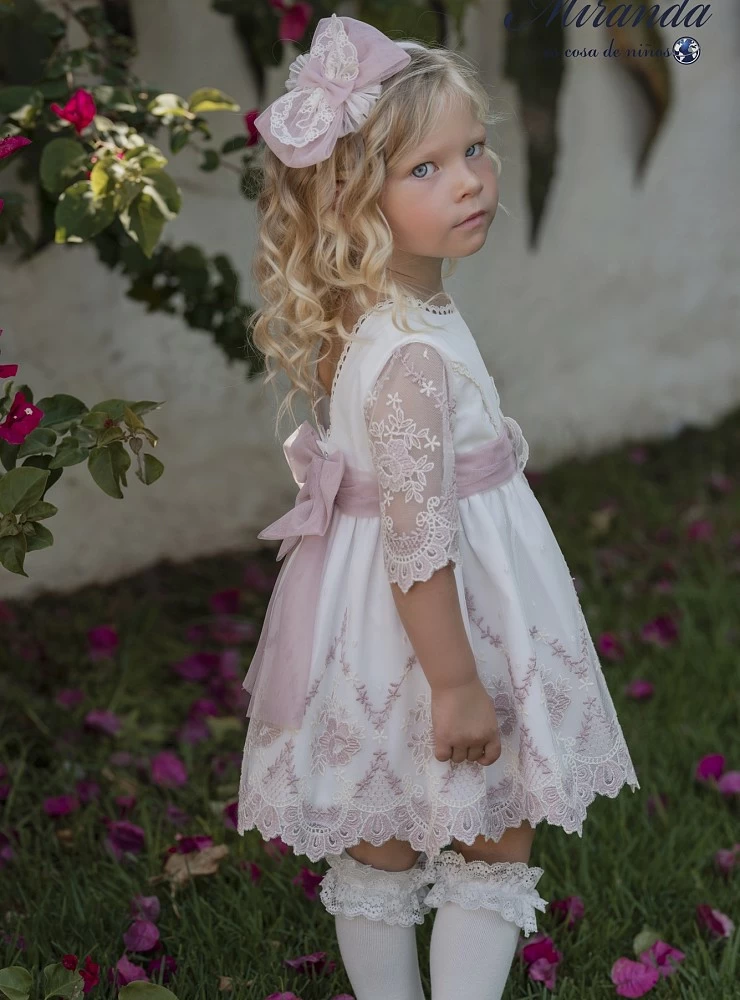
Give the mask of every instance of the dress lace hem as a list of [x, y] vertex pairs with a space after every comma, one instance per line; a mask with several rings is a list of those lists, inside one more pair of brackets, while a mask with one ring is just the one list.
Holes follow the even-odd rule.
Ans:
[[327, 911], [332, 914], [341, 914], [348, 917], [363, 916], [371, 920], [383, 920], [387, 923], [408, 926], [422, 923], [432, 906], [424, 902], [428, 884], [434, 879], [423, 854], [411, 869], [396, 872], [377, 869], [359, 862], [343, 850], [340, 855], [327, 855], [329, 869], [321, 883], [320, 898]]
[[[356, 845], [363, 839], [377, 847], [392, 838], [407, 840], [414, 850], [424, 852], [431, 861], [454, 839], [471, 846], [479, 834], [498, 842], [507, 828], [520, 826], [524, 819], [534, 826], [543, 821], [581, 837], [588, 807], [598, 795], [615, 798], [626, 784], [634, 793], [640, 786], [625, 744], [620, 743], [608, 761], [577, 761], [566, 793], [562, 784], [558, 782], [535, 789], [527, 787], [520, 773], [503, 779], [507, 798], [497, 802], [490, 789], [473, 801], [456, 806], [431, 801], [423, 796], [418, 785], [401, 795], [382, 812], [372, 812], [338, 802], [319, 810], [296, 792], [289, 792], [289, 782], [278, 781], [273, 794], [268, 793], [248, 772], [249, 739], [245, 748], [237, 817], [237, 831], [241, 835], [256, 827], [265, 841], [278, 837], [299, 855], [305, 855], [313, 862]], [[292, 753], [293, 741], [289, 739], [281, 757]], [[479, 768], [478, 764], [464, 762], [455, 766]]]

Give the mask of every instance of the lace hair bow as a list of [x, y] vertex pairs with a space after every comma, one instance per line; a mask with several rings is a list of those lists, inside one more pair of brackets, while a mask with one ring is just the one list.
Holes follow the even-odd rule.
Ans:
[[[334, 14], [319, 21], [308, 53], [302, 53], [291, 64], [285, 94], [269, 105], [255, 121], [254, 125], [270, 148], [282, 162], [291, 167], [302, 167], [322, 162], [330, 156], [338, 139], [356, 130], [366, 119], [381, 93], [380, 83], [406, 66], [411, 58], [404, 48], [371, 25], [354, 18]], [[415, 43], [403, 43], [409, 47], [422, 47]]]

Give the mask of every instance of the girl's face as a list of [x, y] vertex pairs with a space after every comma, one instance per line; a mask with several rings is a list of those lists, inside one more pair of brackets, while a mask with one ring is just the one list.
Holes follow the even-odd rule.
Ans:
[[[494, 163], [484, 151], [486, 127], [474, 117], [468, 107], [457, 107], [446, 110], [434, 133], [426, 137], [417, 149], [410, 152], [388, 173], [379, 204], [394, 234], [394, 267], [432, 285], [440, 285], [442, 259], [465, 257], [479, 250], [484, 243], [498, 204], [498, 186]], [[459, 226], [463, 220], [477, 211], [486, 212], [476, 226]]]

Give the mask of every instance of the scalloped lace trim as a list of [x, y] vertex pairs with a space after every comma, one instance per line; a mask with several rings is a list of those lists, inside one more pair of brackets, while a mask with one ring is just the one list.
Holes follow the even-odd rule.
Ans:
[[360, 863], [344, 850], [338, 855], [326, 855], [329, 868], [321, 883], [320, 898], [329, 913], [350, 917], [363, 916], [367, 919], [406, 926], [423, 923], [424, 917], [432, 907], [423, 901], [428, 883], [432, 881], [425, 854], [421, 854], [415, 865], [410, 869], [396, 872], [379, 869]]
[[547, 903], [534, 888], [544, 872], [542, 868], [521, 862], [500, 862], [490, 863], [479, 860], [468, 862], [457, 851], [445, 851], [430, 863], [428, 875], [434, 875], [434, 885], [422, 900], [423, 905], [439, 907], [445, 901], [452, 901], [466, 910], [484, 908], [499, 911], [504, 918], [520, 927], [527, 937], [537, 931], [536, 910], [546, 912]]

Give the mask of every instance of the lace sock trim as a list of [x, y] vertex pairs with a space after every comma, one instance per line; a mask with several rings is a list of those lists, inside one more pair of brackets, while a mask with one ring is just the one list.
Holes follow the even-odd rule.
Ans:
[[432, 863], [429, 873], [434, 875], [434, 885], [422, 900], [424, 905], [437, 907], [450, 900], [465, 909], [485, 908], [499, 911], [504, 918], [520, 927], [527, 937], [537, 930], [535, 910], [546, 911], [547, 903], [534, 888], [544, 872], [542, 868], [521, 862], [500, 862], [490, 863], [478, 860], [467, 862], [461, 853], [452, 850], [441, 853]]
[[371, 920], [382, 920], [389, 924], [398, 924], [404, 926], [423, 923], [424, 917], [431, 907], [423, 902], [428, 883], [432, 881], [424, 852], [411, 869], [396, 872], [377, 869], [359, 862], [344, 850], [338, 855], [329, 854], [325, 857], [330, 867], [321, 882], [320, 898], [328, 912], [334, 914], [340, 913], [348, 917], [363, 916]]

